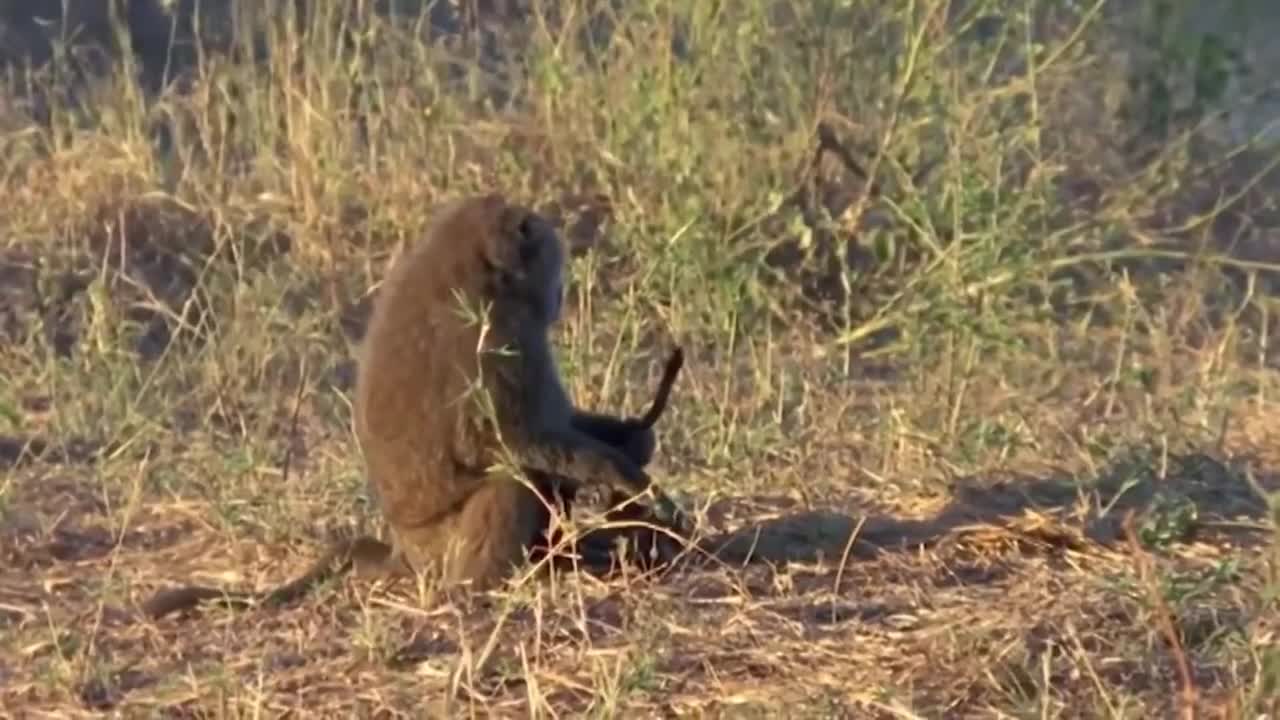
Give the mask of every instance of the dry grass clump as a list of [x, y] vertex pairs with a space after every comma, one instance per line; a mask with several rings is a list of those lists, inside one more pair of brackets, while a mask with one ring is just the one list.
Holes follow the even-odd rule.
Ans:
[[[1191, 103], [1167, 112], [1134, 56], [1120, 7], [951, 2], [539, 3], [514, 20], [493, 9], [468, 16], [403, 3], [395, 15], [320, 0], [301, 21], [265, 2], [187, 58], [167, 90], [149, 52], [114, 56], [114, 74], [84, 80], [60, 65], [35, 73], [11, 63], [0, 115], [0, 713], [9, 716], [329, 716], [1274, 717], [1280, 710], [1280, 432], [1276, 418], [1277, 154], [1256, 142], [1225, 146], [1201, 82]], [[353, 352], [388, 258], [419, 235], [436, 200], [496, 186], [554, 216], [574, 248], [572, 287], [557, 351], [580, 404], [628, 411], [643, 407], [672, 341], [686, 348], [685, 373], [662, 425], [655, 475], [751, 564], [692, 559], [668, 574], [536, 577], [490, 597], [444, 599], [425, 587], [341, 582], [292, 607], [132, 623], [129, 609], [159, 588], [190, 581], [262, 588], [298, 573], [331, 537], [376, 526], [349, 423]], [[129, 37], [127, 16], [99, 38]]]

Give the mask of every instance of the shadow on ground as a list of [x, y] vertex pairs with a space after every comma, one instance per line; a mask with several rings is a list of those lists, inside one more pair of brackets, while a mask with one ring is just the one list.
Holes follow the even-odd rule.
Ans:
[[[1061, 547], [1110, 546], [1124, 539], [1123, 523], [1126, 513], [1136, 513], [1144, 539], [1181, 542], [1209, 533], [1247, 531], [1251, 524], [1239, 522], [1265, 519], [1268, 507], [1265, 494], [1275, 490], [1270, 479], [1258, 480], [1203, 453], [1194, 452], [1168, 458], [1170, 467], [1162, 479], [1140, 448], [1115, 461], [1097, 477], [1083, 482], [1070, 477], [1043, 478], [1019, 477], [994, 483], [974, 478], [958, 481], [953, 488], [953, 499], [944, 509], [928, 519], [900, 519], [880, 514], [859, 518], [833, 511], [779, 512], [776, 517], [706, 538], [702, 546], [726, 562], [813, 562], [837, 560], [843, 556], [867, 559], [885, 552], [918, 550], [969, 533], [1004, 531], [1014, 538], [1044, 548]], [[724, 513], [731, 501], [724, 501], [710, 513]], [[1256, 531], [1266, 530], [1259, 522]]]

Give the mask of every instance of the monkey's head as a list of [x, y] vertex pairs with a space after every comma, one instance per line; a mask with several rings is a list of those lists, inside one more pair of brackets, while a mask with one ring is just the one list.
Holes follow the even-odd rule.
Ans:
[[489, 211], [486, 215], [492, 224], [483, 260], [492, 277], [496, 297], [513, 299], [532, 315], [529, 319], [547, 326], [560, 318], [564, 291], [563, 271], [565, 260], [565, 250], [558, 234], [546, 219], [526, 207], [507, 203], [500, 195], [489, 195], [483, 201]]

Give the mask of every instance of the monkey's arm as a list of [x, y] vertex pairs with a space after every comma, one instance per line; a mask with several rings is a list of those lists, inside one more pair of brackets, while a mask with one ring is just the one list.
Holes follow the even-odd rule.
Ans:
[[[549, 375], [554, 378], [554, 372], [538, 361], [539, 353], [528, 354], [522, 359], [534, 361], [515, 374], [524, 380], [520, 391], [512, 394], [521, 399], [519, 411], [523, 420], [507, 424], [507, 448], [516, 452], [515, 460], [526, 469], [563, 479], [570, 484], [601, 484], [628, 491], [633, 495], [649, 494], [654, 500], [654, 510], [660, 520], [683, 529], [686, 520], [673, 501], [652, 482], [640, 463], [635, 462], [623, 448], [597, 437], [590, 429], [605, 434], [622, 432], [638, 436], [631, 428], [650, 430], [664, 410], [673, 383], [682, 363], [682, 352], [678, 347], [668, 361], [653, 404], [642, 417], [632, 420], [607, 419], [600, 414], [575, 412], [559, 383], [542, 381]], [[652, 448], [637, 447], [636, 455], [651, 455]], [[640, 435], [638, 444], [642, 446], [653, 441]], [[501, 378], [509, 373], [496, 372], [495, 376]]]
[[535, 471], [566, 477], [578, 484], [591, 484], [604, 483], [626, 488], [638, 493], [646, 490], [652, 482], [644, 470], [620, 449], [568, 424], [549, 423], [544, 425], [529, 425], [518, 442], [507, 444], [516, 453], [521, 465]]
[[521, 465], [534, 470], [566, 478], [578, 484], [604, 484], [629, 491], [633, 495], [649, 493], [654, 500], [653, 509], [658, 520], [682, 531], [687, 530], [687, 519], [674, 502], [655, 484], [644, 470], [618, 449], [565, 425], [558, 427], [552, 426], [537, 429], [518, 450]]

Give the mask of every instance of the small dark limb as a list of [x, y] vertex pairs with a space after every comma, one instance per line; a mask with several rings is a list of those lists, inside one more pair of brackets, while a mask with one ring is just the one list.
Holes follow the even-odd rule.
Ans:
[[683, 365], [683, 353], [682, 348], [676, 346], [667, 362], [652, 404], [650, 408], [640, 419], [641, 426], [648, 428], [653, 427], [665, 410], [674, 383]]
[[603, 526], [588, 530], [576, 539], [568, 555], [562, 555], [553, 560], [556, 567], [561, 569], [578, 568], [599, 575], [607, 575], [617, 570], [621, 563], [631, 564], [646, 572], [667, 568], [672, 565], [688, 542], [683, 533], [673, 533], [674, 529], [661, 519], [652, 507], [620, 493], [613, 493], [609, 501], [611, 508], [605, 513]]
[[[653, 427], [664, 412], [674, 383], [683, 365], [683, 349], [676, 346], [667, 362], [651, 407], [639, 420], [640, 426], [646, 429]], [[691, 530], [688, 520], [675, 503], [664, 493], [659, 492], [657, 488], [653, 488], [655, 518], [680, 534], [688, 534]]]

